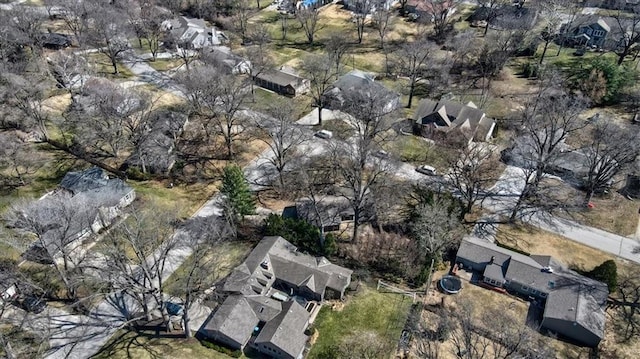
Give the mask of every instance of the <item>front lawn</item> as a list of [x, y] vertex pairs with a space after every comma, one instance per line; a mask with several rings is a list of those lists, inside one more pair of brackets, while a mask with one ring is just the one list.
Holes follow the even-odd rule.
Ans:
[[[331, 305], [324, 305], [315, 321], [314, 326], [318, 334], [317, 340], [311, 349], [307, 358], [311, 359], [318, 358], [331, 358], [336, 357], [336, 349], [346, 337], [360, 333], [374, 333], [382, 340], [386, 341], [390, 350], [395, 349], [409, 312], [412, 302], [411, 298], [399, 294], [383, 293], [379, 292], [374, 289], [364, 286], [358, 293], [349, 298], [341, 310], [332, 310]], [[389, 350], [388, 357], [392, 354]]]
[[123, 330], [119, 330], [111, 339], [97, 354], [91, 357], [95, 359], [107, 358], [112, 359], [124, 359], [133, 358], [140, 359], [163, 358], [188, 358], [211, 359], [227, 359], [231, 357], [211, 349], [205, 348], [197, 339], [171, 338], [158, 338], [148, 334], [139, 333]]

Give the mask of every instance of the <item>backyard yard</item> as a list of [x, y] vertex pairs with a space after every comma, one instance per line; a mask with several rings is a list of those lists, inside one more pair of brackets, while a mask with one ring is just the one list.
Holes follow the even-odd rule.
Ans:
[[404, 295], [379, 292], [368, 286], [361, 284], [360, 289], [354, 294], [349, 296], [346, 302], [335, 303], [335, 309], [329, 304], [323, 306], [314, 324], [317, 334], [317, 338], [308, 355], [308, 359], [321, 358], [333, 358], [337, 355], [339, 346], [351, 335], [356, 335], [364, 333], [374, 333], [382, 342], [383, 347], [387, 349], [383, 357], [390, 357], [396, 347], [412, 304], [412, 299]]

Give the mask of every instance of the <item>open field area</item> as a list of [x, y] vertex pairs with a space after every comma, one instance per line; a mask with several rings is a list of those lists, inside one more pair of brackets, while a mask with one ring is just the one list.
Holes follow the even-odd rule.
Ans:
[[411, 298], [399, 294], [381, 293], [368, 285], [362, 284], [356, 293], [349, 294], [345, 302], [328, 303], [323, 306], [313, 326], [317, 332], [317, 337], [308, 356], [308, 359], [335, 357], [337, 349], [345, 338], [362, 335], [372, 331], [379, 342], [375, 344], [385, 347], [383, 352], [379, 353], [380, 357], [389, 357], [396, 347], [406, 320], [408, 312], [412, 302]]

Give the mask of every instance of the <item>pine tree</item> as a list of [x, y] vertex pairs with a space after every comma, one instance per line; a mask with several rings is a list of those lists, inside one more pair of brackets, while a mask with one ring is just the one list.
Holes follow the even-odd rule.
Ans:
[[255, 211], [255, 200], [251, 192], [247, 181], [241, 168], [236, 165], [229, 165], [224, 168], [222, 181], [222, 185], [220, 192], [225, 196], [230, 208], [233, 212], [234, 216], [237, 220], [242, 220], [247, 215], [253, 214]]

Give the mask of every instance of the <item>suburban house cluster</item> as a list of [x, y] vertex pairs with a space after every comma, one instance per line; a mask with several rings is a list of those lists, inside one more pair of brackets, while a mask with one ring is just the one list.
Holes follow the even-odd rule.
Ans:
[[459, 270], [466, 270], [472, 273], [472, 281], [477, 281], [498, 289], [503, 289], [545, 304], [541, 327], [553, 333], [587, 346], [596, 347], [603, 338], [606, 319], [605, 310], [606, 300], [609, 292], [606, 284], [580, 275], [568, 269], [549, 255], [525, 255], [501, 247], [488, 241], [474, 237], [465, 237], [456, 253], [456, 264]]
[[234, 269], [225, 282], [222, 289], [228, 296], [201, 330], [205, 336], [234, 349], [243, 349], [247, 346], [272, 357], [290, 359], [302, 357], [308, 337], [305, 332], [313, 315], [319, 308], [320, 302], [326, 299], [342, 298], [351, 281], [351, 270], [333, 264], [323, 257], [315, 257], [299, 252], [297, 248], [283, 238], [274, 236], [263, 238], [241, 265]]
[[[131, 204], [135, 198], [135, 191], [122, 180], [117, 178], [110, 178], [102, 168], [93, 167], [84, 171], [67, 173], [56, 190], [47, 194], [35, 205], [56, 205], [56, 200], [67, 201], [69, 206], [77, 206], [76, 210], [84, 214], [83, 216], [73, 216], [67, 226], [59, 224], [57, 218], [51, 217], [48, 223], [40, 223], [41, 227], [46, 229], [23, 255], [27, 259], [47, 263], [52, 263], [58, 259], [60, 252], [64, 249], [74, 249], [81, 245], [94, 234], [111, 225], [121, 214], [121, 209]], [[65, 243], [60, 242], [60, 231], [64, 231]], [[48, 204], [47, 201], [53, 201]]]

